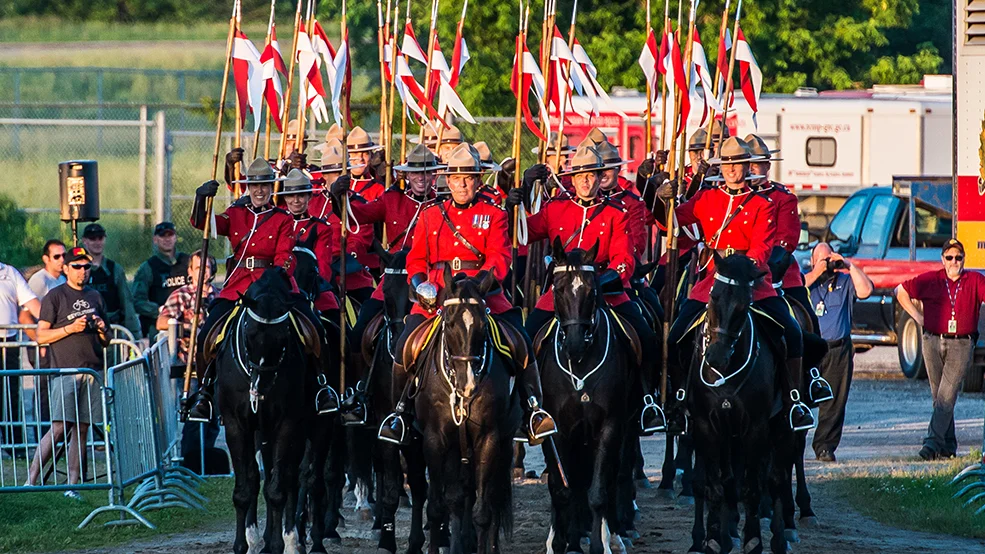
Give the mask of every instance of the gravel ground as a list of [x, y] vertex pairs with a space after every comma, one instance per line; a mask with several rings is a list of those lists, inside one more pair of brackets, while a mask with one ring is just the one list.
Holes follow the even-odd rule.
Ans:
[[[815, 554], [834, 552], [847, 554], [881, 552], [916, 554], [933, 550], [947, 552], [985, 552], [985, 542], [902, 530], [885, 526], [856, 514], [825, 486], [825, 481], [846, 472], [863, 471], [874, 473], [927, 465], [916, 457], [931, 409], [926, 381], [909, 381], [901, 378], [896, 362], [895, 349], [878, 348], [856, 357], [857, 371], [849, 402], [843, 441], [837, 452], [838, 464], [819, 464], [808, 451], [807, 469], [821, 526], [800, 530], [801, 543], [794, 545], [794, 552]], [[635, 553], [685, 553], [689, 545], [693, 508], [657, 497], [655, 488], [640, 490], [638, 502], [642, 509], [642, 519], [637, 526], [642, 535], [628, 551]], [[515, 532], [512, 540], [505, 545], [504, 552], [543, 553], [549, 525], [549, 498], [545, 485], [535, 480], [528, 480], [515, 485]], [[224, 528], [211, 531], [185, 534], [109, 550], [89, 551], [116, 554], [136, 552], [161, 554], [182, 553], [204, 554], [225, 553], [231, 550], [232, 530]], [[956, 413], [959, 455], [981, 446], [983, 403], [981, 394], [963, 394], [959, 400]], [[371, 523], [348, 511], [349, 525], [343, 532], [344, 544], [330, 551], [360, 554], [375, 554], [376, 550], [370, 529]], [[647, 474], [654, 483], [659, 479], [664, 446], [663, 439], [643, 440]], [[538, 450], [528, 454], [528, 468], [539, 472], [545, 466]], [[398, 524], [398, 543], [403, 544], [408, 517], [408, 510], [401, 509]], [[764, 541], [768, 544], [768, 531], [764, 530]]]

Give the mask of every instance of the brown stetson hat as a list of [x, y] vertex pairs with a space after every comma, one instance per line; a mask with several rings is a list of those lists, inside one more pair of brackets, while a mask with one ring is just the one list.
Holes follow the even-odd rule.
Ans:
[[[556, 152], [556, 147], [558, 139], [557, 132], [551, 132], [549, 136], [549, 140], [547, 144], [546, 153], [553, 156]], [[570, 146], [567, 135], [563, 135], [561, 138], [561, 154], [567, 154], [577, 151], [575, 147]], [[539, 146], [532, 149], [531, 152], [535, 154], [539, 154], [540, 150]]]
[[613, 169], [630, 163], [631, 162], [623, 160], [617, 148], [607, 141], [605, 141], [598, 144], [595, 148], [601, 157], [605, 165], [605, 169]]
[[479, 154], [481, 165], [488, 170], [496, 172], [502, 170], [502, 166], [494, 161], [492, 153], [488, 145], [484, 140], [473, 144], [473, 146]]
[[313, 193], [314, 189], [308, 176], [298, 169], [295, 168], [290, 171], [284, 181], [281, 191], [276, 194], [283, 196], [306, 193]]
[[232, 183], [243, 183], [250, 184], [271, 183], [284, 181], [284, 177], [278, 177], [273, 169], [265, 159], [261, 158], [256, 158], [250, 165], [245, 172], [244, 179], [235, 181]]
[[436, 156], [424, 145], [418, 144], [408, 155], [406, 163], [394, 167], [394, 170], [405, 172], [422, 172], [435, 171], [445, 168], [446, 166], [438, 163]]
[[[320, 162], [322, 171], [328, 173], [343, 172], [343, 147], [340, 139], [332, 139], [326, 143], [326, 147], [322, 149], [323, 154]], [[364, 167], [364, 164], [359, 164], [353, 165], [350, 160], [345, 169], [348, 170], [355, 168]]]
[[564, 172], [558, 173], [559, 176], [572, 175], [580, 173], [600, 171], [607, 168], [604, 163], [602, 157], [596, 149], [592, 147], [584, 146], [577, 150], [571, 160], [571, 169]]
[[444, 161], [447, 166], [439, 172], [446, 175], [457, 174], [482, 174], [486, 171], [482, 165], [478, 154], [474, 148], [467, 143], [461, 143], [452, 150]]
[[464, 142], [461, 131], [457, 126], [451, 125], [442, 132], [439, 131], [441, 145], [450, 144], [459, 144]]
[[737, 163], [745, 163], [764, 160], [763, 156], [754, 156], [751, 152], [748, 144], [737, 137], [730, 137], [722, 144], [719, 156], [708, 160], [709, 165], [715, 165]]
[[750, 151], [753, 155], [761, 157], [768, 161], [780, 161], [783, 159], [778, 157], [773, 157], [773, 155], [779, 152], [779, 149], [770, 149], [764, 140], [760, 136], [753, 134], [748, 134], [744, 140], [748, 145]]
[[[285, 134], [288, 140], [296, 140], [298, 132], [298, 127], [299, 123], [297, 119], [293, 119], [289, 121], [285, 131]], [[305, 143], [316, 142], [318, 140], [310, 136], [306, 133], [304, 140]]]
[[351, 130], [346, 140], [347, 152], [364, 152], [382, 149], [383, 147], [374, 143], [368, 133], [358, 125]]

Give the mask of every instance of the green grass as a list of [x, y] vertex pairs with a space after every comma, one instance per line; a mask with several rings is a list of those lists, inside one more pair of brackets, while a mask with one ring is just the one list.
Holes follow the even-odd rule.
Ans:
[[234, 512], [231, 500], [233, 481], [229, 479], [209, 479], [198, 491], [210, 499], [205, 512], [175, 508], [148, 512], [144, 514], [158, 529], [153, 531], [142, 526], [106, 527], [101, 525], [115, 514], [103, 515], [83, 530], [75, 529], [94, 507], [106, 504], [106, 491], [94, 491], [83, 493], [84, 503], [63, 497], [60, 492], [0, 495], [0, 552], [41, 552], [100, 547], [124, 544], [134, 541], [151, 539], [169, 534], [204, 529], [226, 522], [234, 522]]
[[[222, 41], [228, 36], [228, 22], [204, 22], [192, 24], [184, 24], [163, 22], [153, 23], [115, 23], [92, 21], [71, 21], [50, 17], [13, 17], [0, 20], [0, 43], [46, 43], [100, 41], [150, 41], [171, 40], [194, 41]], [[262, 38], [266, 30], [266, 18], [261, 21], [243, 23], [243, 30], [249, 36], [257, 35]]]
[[[962, 506], [966, 499], [953, 499], [952, 495], [960, 490], [960, 486], [951, 486], [949, 481], [963, 468], [979, 460], [981, 455], [975, 454], [969, 457], [942, 463], [927, 464], [925, 468], [914, 471], [895, 471], [888, 475], [857, 474], [838, 478], [827, 484], [860, 513], [887, 525], [924, 532], [978, 538], [985, 538], [985, 515], [975, 515], [974, 511], [981, 503], [966, 508]], [[966, 480], [961, 486], [971, 482]]]

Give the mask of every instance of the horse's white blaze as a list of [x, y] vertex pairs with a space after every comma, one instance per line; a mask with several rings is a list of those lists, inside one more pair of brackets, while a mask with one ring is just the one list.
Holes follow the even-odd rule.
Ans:
[[601, 527], [601, 539], [603, 548], [605, 554], [613, 554], [610, 546], [611, 533], [609, 528], [607, 522], [606, 518], [602, 518]]
[[298, 534], [295, 528], [288, 532], [283, 533], [284, 547], [284, 554], [300, 554], [300, 544]]
[[549, 533], [546, 544], [546, 554], [554, 554], [552, 546], [553, 541], [555, 537], [555, 530], [552, 524], [549, 529]]
[[572, 280], [572, 292], [577, 294], [579, 290], [585, 286], [585, 282], [580, 275], [576, 274]]
[[260, 367], [264, 367], [264, 364], [265, 358], [261, 356], [261, 357], [259, 360], [259, 365]]
[[253, 525], [248, 526], [245, 532], [245, 536], [248, 547], [248, 554], [256, 554], [260, 552], [261, 540], [262, 538], [257, 525], [253, 523]]
[[466, 331], [466, 334], [470, 334], [472, 327], [475, 323], [472, 314], [469, 312], [464, 312], [462, 316], [462, 320]]

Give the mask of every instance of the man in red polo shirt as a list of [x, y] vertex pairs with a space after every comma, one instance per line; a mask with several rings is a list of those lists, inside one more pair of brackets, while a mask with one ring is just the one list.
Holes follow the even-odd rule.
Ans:
[[[916, 322], [923, 326], [923, 355], [931, 388], [933, 411], [924, 444], [918, 454], [925, 460], [955, 457], [957, 448], [953, 415], [955, 403], [967, 370], [972, 365], [975, 345], [977, 341], [979, 309], [985, 300], [985, 276], [975, 271], [964, 271], [965, 250], [961, 242], [951, 239], [942, 250], [943, 269], [922, 274], [899, 285], [895, 291], [898, 302]], [[922, 309], [913, 304], [913, 299], [922, 301]]]

